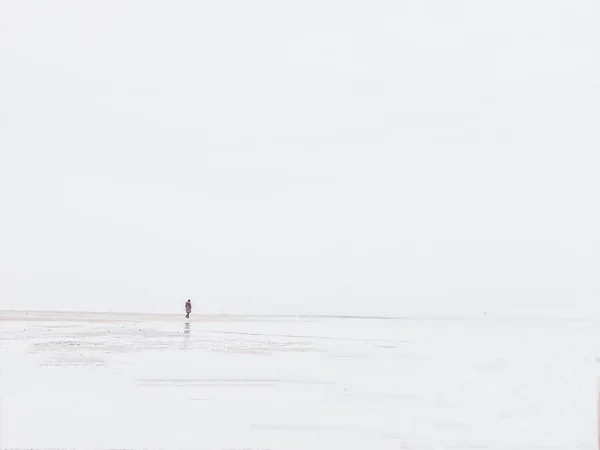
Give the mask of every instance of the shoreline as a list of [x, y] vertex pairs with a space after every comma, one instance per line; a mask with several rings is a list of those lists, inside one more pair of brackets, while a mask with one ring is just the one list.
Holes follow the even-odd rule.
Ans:
[[516, 315], [512, 316], [497, 316], [491, 315], [469, 316], [432, 316], [428, 315], [396, 316], [361, 315], [307, 314], [271, 314], [193, 313], [189, 319], [185, 319], [185, 312], [177, 313], [127, 312], [95, 311], [57, 310], [0, 310], [0, 322], [5, 321], [91, 321], [104, 322], [108, 321], [133, 322], [141, 321], [153, 322], [206, 321], [255, 321], [278, 320], [290, 321], [317, 320], [341, 320], [404, 321], [544, 321], [572, 322], [584, 322], [589, 323], [600, 322], [600, 319], [588, 318], [537, 316]]

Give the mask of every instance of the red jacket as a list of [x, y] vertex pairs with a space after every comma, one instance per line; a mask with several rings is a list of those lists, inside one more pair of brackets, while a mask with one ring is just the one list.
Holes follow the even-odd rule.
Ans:
[[192, 308], [190, 302], [186, 302], [186, 313], [190, 313]]

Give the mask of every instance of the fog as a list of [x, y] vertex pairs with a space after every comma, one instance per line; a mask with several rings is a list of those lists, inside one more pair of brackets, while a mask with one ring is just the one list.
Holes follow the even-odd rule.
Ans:
[[600, 105], [600, 5], [596, 1], [514, 0], [500, 2], [427, 0], [358, 2], [312, 0], [301, 2], [0, 1], [0, 309], [181, 312], [188, 297], [198, 312], [408, 315], [527, 314], [578, 317], [599, 316], [600, 224], [598, 162]]

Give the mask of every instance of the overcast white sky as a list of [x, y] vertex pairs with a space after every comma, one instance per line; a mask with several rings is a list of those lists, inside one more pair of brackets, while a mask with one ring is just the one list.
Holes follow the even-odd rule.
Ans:
[[340, 0], [270, 1], [0, 1], [0, 309], [13, 308], [180, 312], [189, 297], [198, 312], [321, 313], [368, 314], [549, 312], [573, 316], [600, 314], [600, 133], [600, 3], [596, 0], [518, 0], [486, 1], [410, 0], [349, 2]]

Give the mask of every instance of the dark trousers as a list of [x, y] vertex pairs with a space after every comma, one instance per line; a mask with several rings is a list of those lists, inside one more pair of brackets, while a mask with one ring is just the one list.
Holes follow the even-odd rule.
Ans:
[[186, 318], [189, 318], [189, 314], [191, 313], [187, 312], [186, 314]]

